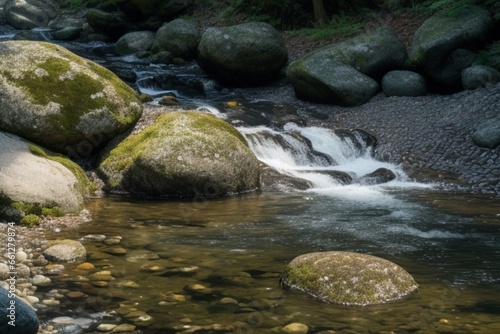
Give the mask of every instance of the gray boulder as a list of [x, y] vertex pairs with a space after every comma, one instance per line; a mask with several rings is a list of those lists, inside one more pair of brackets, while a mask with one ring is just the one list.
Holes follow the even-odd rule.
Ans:
[[413, 97], [418, 96], [422, 96], [427, 94], [427, 87], [425, 78], [420, 74], [415, 72], [403, 70], [397, 71], [391, 71], [386, 74], [382, 79], [382, 90], [386, 96], [409, 96]]
[[35, 311], [29, 304], [2, 288], [0, 288], [0, 333], [19, 334], [35, 334], [38, 332], [39, 324], [39, 320]]
[[128, 30], [128, 23], [126, 18], [124, 14], [120, 12], [116, 12], [110, 13], [100, 10], [96, 9], [91, 9], [87, 11], [87, 12], [85, 17], [90, 27], [96, 32], [104, 35], [109, 37], [110, 39], [115, 40], [124, 35]]
[[52, 38], [55, 40], [69, 41], [77, 39], [81, 36], [83, 29], [82, 27], [66, 27], [56, 31], [52, 34]]
[[75, 158], [86, 156], [96, 148], [103, 145], [120, 133], [126, 130], [138, 120], [142, 113], [142, 107], [137, 93], [114, 74], [101, 66], [78, 56], [59, 46], [50, 43], [9, 41], [0, 44], [0, 119], [0, 129], [16, 134], [50, 149]]
[[44, 246], [43, 255], [46, 259], [52, 262], [63, 263], [68, 263], [81, 262], [86, 259], [86, 250], [84, 246], [79, 242], [73, 240], [65, 239], [63, 240], [56, 240], [50, 241]]
[[473, 89], [485, 87], [488, 84], [492, 84], [500, 82], [500, 72], [495, 69], [494, 68], [482, 65], [475, 65], [470, 67], [463, 70], [462, 75], [462, 82], [464, 89], [473, 90]]
[[210, 74], [221, 81], [236, 86], [249, 86], [264, 83], [277, 78], [288, 59], [287, 51], [283, 40], [280, 35], [273, 27], [266, 23], [256, 22], [251, 22], [228, 27], [216, 28], [208, 28], [202, 36], [197, 49], [197, 59], [201, 67]]
[[59, 11], [59, 6], [56, 0], [7, 0], [4, 6], [5, 15], [7, 23], [18, 29], [27, 30], [39, 27], [43, 27], [47, 26], [49, 22], [57, 16]]
[[287, 76], [293, 86], [298, 97], [315, 102], [328, 103], [350, 106], [364, 104], [377, 93], [379, 88], [377, 81], [388, 71], [402, 68], [407, 58], [405, 47], [390, 28], [384, 27], [368, 34], [364, 34], [342, 42], [326, 46], [307, 55], [295, 61], [288, 67]]
[[402, 298], [417, 290], [418, 286], [410, 274], [394, 263], [374, 256], [348, 252], [334, 251], [330, 252], [321, 252], [305, 254], [297, 257], [288, 264], [281, 279], [282, 286], [292, 289], [302, 291], [319, 299], [330, 303], [346, 305], [360, 305], [360, 306], [385, 303]]
[[152, 48], [152, 51], [156, 53], [164, 51], [168, 51], [175, 57], [179, 57], [187, 60], [195, 57], [196, 49], [201, 37], [201, 35], [198, 24], [191, 20], [179, 18], [172, 21], [164, 25], [157, 31]]
[[453, 54], [457, 49], [476, 50], [486, 44], [494, 29], [493, 21], [487, 11], [475, 6], [461, 7], [452, 13], [443, 13], [437, 14], [426, 20], [416, 32], [413, 39], [410, 55], [410, 61], [421, 69], [424, 73], [432, 79], [436, 89], [443, 91], [457, 91], [461, 86], [461, 71], [470, 66], [470, 57], [462, 52]]
[[214, 198], [231, 194], [255, 190], [259, 187], [260, 169], [259, 162], [240, 133], [227, 123], [211, 115], [194, 112], [167, 112], [158, 117], [153, 125], [136, 134], [131, 135], [121, 142], [106, 149], [98, 167], [98, 172], [106, 184], [107, 191], [116, 192], [126, 192], [143, 197], [195, 197]]
[[123, 36], [116, 42], [115, 47], [115, 52], [120, 55], [127, 55], [149, 50], [153, 44], [155, 33], [150, 31], [137, 31], [128, 33]]
[[57, 207], [65, 213], [78, 213], [83, 207], [84, 195], [88, 190], [89, 182], [83, 170], [69, 159], [51, 153], [12, 134], [0, 132], [0, 217], [5, 219], [18, 220], [26, 214], [38, 213], [40, 212], [26, 212], [22, 210], [35, 206], [40, 210]]
[[500, 145], [500, 117], [480, 124], [476, 127], [475, 131], [472, 135], [472, 139], [474, 143], [478, 146], [486, 148], [493, 149]]

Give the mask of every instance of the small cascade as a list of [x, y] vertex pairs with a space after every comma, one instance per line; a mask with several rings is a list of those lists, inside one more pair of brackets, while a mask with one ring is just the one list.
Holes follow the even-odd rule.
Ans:
[[294, 123], [287, 123], [281, 132], [264, 126], [256, 127], [242, 127], [238, 129], [245, 137], [253, 151], [260, 160], [280, 173], [290, 177], [307, 180], [313, 189], [328, 189], [350, 184], [367, 185], [372, 185], [384, 183], [395, 180], [403, 180], [407, 177], [397, 166], [376, 160], [371, 156], [376, 143], [376, 138], [361, 130], [334, 130], [317, 127], [305, 127], [299, 126]]

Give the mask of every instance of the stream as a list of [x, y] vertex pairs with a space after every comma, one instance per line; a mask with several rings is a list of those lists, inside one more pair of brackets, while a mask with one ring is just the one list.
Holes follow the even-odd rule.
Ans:
[[[372, 159], [372, 143], [359, 132], [342, 135], [332, 130], [300, 124], [301, 112], [292, 105], [277, 105], [270, 101], [245, 99], [241, 91], [222, 87], [206, 76], [193, 62], [177, 67], [149, 64], [134, 57], [99, 56], [109, 45], [64, 45], [115, 71], [135, 72], [136, 78], [130, 85], [155, 97], [154, 105], [164, 95], [174, 95], [183, 106], [211, 113], [233, 124], [246, 138], [258, 158], [282, 174], [309, 184], [306, 190], [288, 186], [276, 191], [253, 193], [212, 200], [205, 194], [183, 201], [144, 200], [112, 195], [89, 199], [86, 206], [92, 214], [92, 221], [73, 229], [48, 232], [48, 238], [67, 238], [81, 241], [87, 249], [87, 259], [95, 268], [91, 274], [76, 268], [78, 264], [66, 264], [64, 274], [53, 278], [53, 284], [36, 292], [44, 295], [52, 290], [84, 292], [84, 298], [60, 298], [60, 305], [42, 310], [38, 313], [43, 323], [60, 316], [92, 320], [85, 325], [60, 327], [62, 333], [95, 333], [97, 323], [130, 323], [143, 333], [280, 333], [281, 328], [295, 322], [307, 325], [310, 333], [499, 333], [500, 327], [500, 199], [448, 192], [431, 184], [423, 184], [410, 179], [400, 167]], [[296, 256], [310, 252], [333, 250], [358, 252], [378, 256], [396, 263], [408, 271], [419, 285], [419, 292], [401, 300], [382, 305], [354, 307], [327, 304], [297, 292], [283, 290], [278, 280], [287, 264]], [[364, 176], [380, 168], [391, 171], [394, 178], [384, 183], [365, 182]], [[331, 176], [340, 172], [349, 177], [348, 183]], [[94, 272], [106, 273], [107, 279], [91, 278]], [[227, 101], [237, 101], [236, 107], [227, 107]]]

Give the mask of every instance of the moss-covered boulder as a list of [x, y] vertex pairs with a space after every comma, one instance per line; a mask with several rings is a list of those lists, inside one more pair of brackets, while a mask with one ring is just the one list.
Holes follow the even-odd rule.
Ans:
[[312, 52], [290, 64], [287, 70], [287, 77], [292, 84], [298, 97], [309, 101], [350, 106], [363, 104], [373, 97], [379, 90], [378, 80], [389, 71], [403, 68], [407, 57], [405, 46], [390, 28], [384, 27], [367, 34], [360, 35], [340, 43], [331, 44]]
[[412, 43], [410, 58], [411, 63], [418, 66], [423, 73], [430, 79], [431, 86], [438, 91], [453, 92], [461, 89], [461, 72], [472, 64], [463, 51], [456, 50], [465, 50], [476, 51], [485, 45], [491, 37], [494, 30], [493, 20], [487, 10], [474, 6], [465, 6], [446, 12], [437, 14], [427, 19], [415, 33]]
[[218, 28], [214, 27], [207, 29], [202, 36], [197, 49], [197, 60], [202, 68], [217, 79], [228, 84], [236, 86], [249, 86], [261, 84], [277, 78], [288, 59], [288, 54], [283, 40], [278, 32], [269, 24], [261, 22], [252, 22], [231, 26]]
[[379, 304], [399, 299], [417, 290], [418, 286], [410, 274], [394, 263], [374, 256], [349, 252], [334, 251], [330, 252], [320, 252], [305, 254], [297, 257], [289, 263], [282, 277], [282, 286], [304, 292], [321, 300], [335, 304], [350, 305], [361, 305]]
[[190, 197], [199, 196], [210, 198], [254, 190], [259, 186], [260, 169], [259, 162], [240, 133], [227, 123], [211, 115], [194, 112], [170, 112], [160, 115], [153, 124], [137, 134], [131, 135], [117, 145], [106, 150], [97, 170], [111, 192], [125, 192], [144, 197]]
[[89, 25], [95, 32], [100, 33], [106, 36], [112, 40], [116, 40], [128, 31], [129, 31], [129, 23], [126, 17], [123, 13], [119, 11], [115, 12], [107, 12], [102, 10], [96, 9], [89, 9], [86, 14], [85, 17]]
[[95, 147], [99, 147], [130, 127], [138, 120], [142, 112], [142, 106], [136, 92], [119, 79], [115, 74], [99, 65], [80, 57], [61, 47], [53, 44], [41, 42], [11, 41], [0, 43], [0, 129], [16, 134], [52, 150], [71, 156], [75, 155], [84, 156], [90, 154]]
[[171, 53], [175, 57], [179, 57], [187, 60], [195, 57], [196, 49], [201, 37], [199, 26], [197, 23], [191, 20], [187, 20], [182, 18], [178, 18], [162, 26], [156, 33], [152, 49], [152, 51], [158, 53], [158, 52], [167, 51]]
[[151, 31], [134, 31], [126, 34], [119, 38], [115, 45], [115, 52], [120, 55], [127, 55], [149, 50], [153, 44], [155, 33]]
[[57, 216], [65, 213], [74, 214], [79, 212], [83, 207], [84, 195], [89, 191], [90, 183], [84, 171], [77, 165], [67, 158], [44, 149], [34, 144], [25, 141], [16, 135], [0, 132], [0, 219], [19, 221], [25, 216], [30, 218], [28, 225], [37, 218], [29, 215], [46, 215]]

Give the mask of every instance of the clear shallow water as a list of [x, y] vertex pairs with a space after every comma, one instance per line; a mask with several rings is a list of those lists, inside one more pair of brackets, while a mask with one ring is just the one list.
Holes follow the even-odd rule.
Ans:
[[[351, 186], [352, 189], [272, 194], [253, 194], [207, 202], [201, 198], [184, 202], [140, 201], [117, 197], [92, 200], [88, 204], [95, 220], [75, 231], [61, 231], [57, 237], [81, 238], [90, 234], [118, 235], [122, 237], [120, 246], [127, 250], [127, 254], [118, 256], [105, 253], [107, 245], [84, 238], [90, 261], [100, 270], [110, 270], [116, 279], [105, 288], [84, 289], [80, 284], [60, 282], [69, 289], [81, 289], [90, 295], [94, 309], [122, 310], [132, 306], [147, 313], [153, 320], [143, 329], [145, 333], [177, 332], [197, 326], [221, 325], [224, 333], [272, 333], [278, 328], [295, 321], [308, 325], [312, 334], [326, 329], [347, 333], [497, 333], [500, 325], [500, 234], [500, 201], [433, 193], [431, 189]], [[309, 252], [341, 250], [372, 254], [395, 262], [411, 273], [421, 288], [419, 293], [387, 305], [350, 308], [322, 303], [299, 293], [281, 290], [278, 276], [295, 256]], [[201, 284], [213, 290], [208, 296], [189, 296], [184, 287], [189, 284]], [[219, 303], [226, 296], [238, 301], [240, 305]], [[176, 295], [186, 296], [187, 300], [177, 301]], [[448, 213], [460, 206], [460, 214]], [[126, 288], [131, 280], [138, 286]]]

